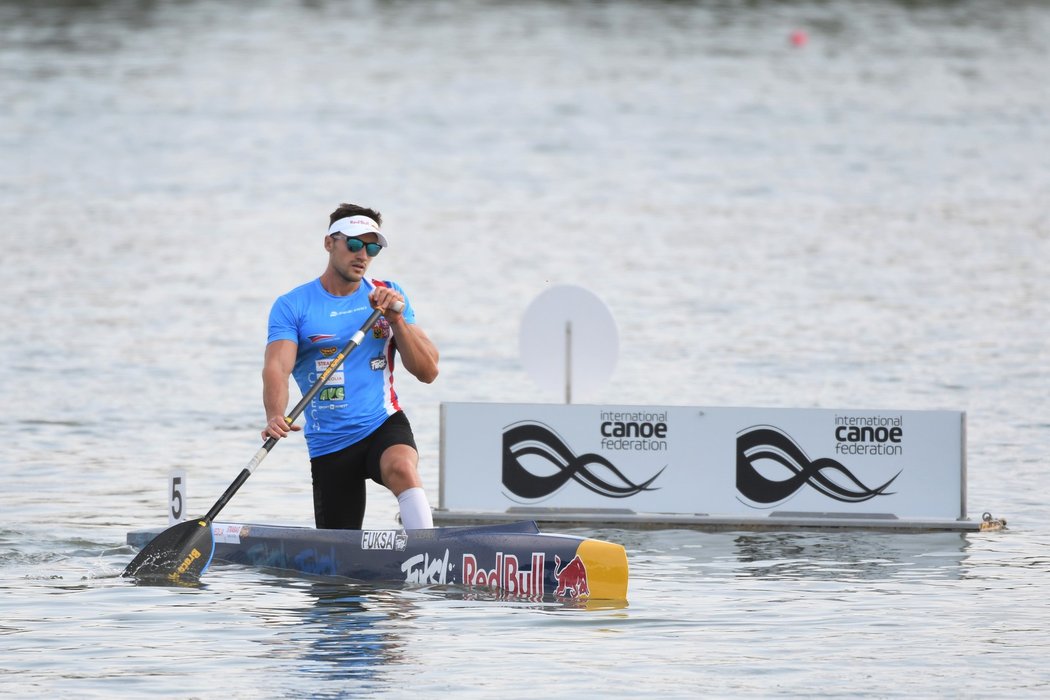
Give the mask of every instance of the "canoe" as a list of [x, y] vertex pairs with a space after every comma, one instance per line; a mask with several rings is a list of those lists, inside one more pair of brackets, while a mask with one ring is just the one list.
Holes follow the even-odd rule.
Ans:
[[[628, 560], [622, 545], [572, 535], [541, 533], [534, 520], [481, 526], [441, 527], [430, 529], [327, 530], [301, 527], [213, 522], [215, 548], [213, 561], [316, 576], [337, 577], [364, 582], [462, 586], [471, 589], [494, 591], [510, 597], [532, 599], [627, 601]], [[140, 551], [165, 528], [133, 530], [127, 534], [127, 543]]]

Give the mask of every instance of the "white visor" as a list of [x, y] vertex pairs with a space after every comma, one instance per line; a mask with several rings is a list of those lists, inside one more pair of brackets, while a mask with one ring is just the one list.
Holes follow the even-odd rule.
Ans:
[[353, 216], [341, 218], [332, 223], [328, 231], [329, 235], [335, 233], [342, 233], [349, 237], [358, 237], [364, 234], [371, 233], [376, 234], [378, 243], [385, 248], [388, 244], [384, 236], [380, 231], [378, 223], [370, 217], [363, 215], [357, 215]]

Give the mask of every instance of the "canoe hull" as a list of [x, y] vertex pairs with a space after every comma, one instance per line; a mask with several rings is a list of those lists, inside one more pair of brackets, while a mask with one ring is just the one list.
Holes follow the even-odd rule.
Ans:
[[[415, 530], [321, 530], [310, 528], [228, 523], [212, 523], [215, 543], [214, 561], [320, 576], [338, 577], [367, 582], [394, 582], [425, 585], [452, 585], [530, 599], [626, 600], [628, 573], [626, 552], [622, 546], [608, 542], [568, 535], [541, 533], [533, 521], [484, 526], [449, 527]], [[126, 542], [139, 550], [161, 532], [161, 529], [129, 531]]]

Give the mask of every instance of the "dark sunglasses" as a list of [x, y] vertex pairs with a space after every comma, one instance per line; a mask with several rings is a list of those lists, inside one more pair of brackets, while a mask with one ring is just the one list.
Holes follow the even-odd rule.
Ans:
[[349, 237], [338, 234], [331, 234], [333, 238], [340, 237], [344, 239], [348, 250], [352, 253], [357, 253], [364, 248], [368, 257], [376, 257], [383, 248], [379, 243], [373, 242], [367, 243], [358, 238]]

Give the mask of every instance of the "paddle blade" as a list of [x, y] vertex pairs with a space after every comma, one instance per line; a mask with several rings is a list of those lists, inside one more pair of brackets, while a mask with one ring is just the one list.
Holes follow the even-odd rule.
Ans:
[[167, 582], [177, 584], [196, 583], [209, 565], [214, 553], [214, 539], [210, 523], [201, 519], [180, 523], [160, 533], [142, 549], [126, 568], [122, 575], [150, 582]]

